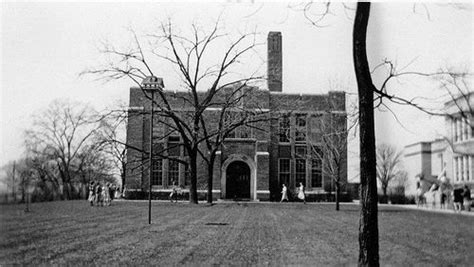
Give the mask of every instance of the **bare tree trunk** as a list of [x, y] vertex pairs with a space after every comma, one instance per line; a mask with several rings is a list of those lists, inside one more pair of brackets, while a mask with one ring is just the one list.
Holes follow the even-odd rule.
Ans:
[[122, 179], [121, 183], [122, 181], [121, 186], [122, 184], [121, 188], [121, 192], [122, 194], [124, 193], [124, 189], [126, 178], [126, 164], [122, 164], [121, 181]]
[[16, 167], [16, 163], [14, 160], [13, 164], [12, 179], [12, 193], [13, 203], [17, 202], [16, 201], [16, 197], [15, 178]]
[[387, 190], [387, 185], [382, 185], [383, 197], [383, 198], [386, 204], [387, 201], [388, 203]]
[[190, 192], [190, 203], [197, 204], [198, 204], [197, 187], [197, 153], [195, 153], [194, 156], [190, 156], [191, 179]]
[[208, 166], [208, 182], [207, 180], [208, 185], [207, 202], [207, 203], [212, 204], [213, 198], [212, 190], [213, 188], [213, 171], [215, 158], [215, 154], [213, 152], [210, 156], [210, 160]]
[[359, 266], [379, 266], [378, 222], [377, 215], [376, 161], [374, 122], [373, 85], [367, 59], [366, 48], [366, 38], [368, 21], [370, 13], [370, 2], [358, 2], [357, 7], [353, 31], [353, 54], [356, 78], [358, 87], [359, 101], [360, 146], [360, 198], [361, 208], [359, 226]]
[[26, 200], [26, 192], [24, 186], [21, 186], [21, 190], [20, 188], [21, 194], [21, 198], [20, 202], [23, 203], [27, 203], [25, 202]]
[[339, 211], [340, 209], [339, 197], [340, 195], [340, 187], [339, 182], [336, 182], [336, 193], [335, 197], [336, 207], [336, 211]]

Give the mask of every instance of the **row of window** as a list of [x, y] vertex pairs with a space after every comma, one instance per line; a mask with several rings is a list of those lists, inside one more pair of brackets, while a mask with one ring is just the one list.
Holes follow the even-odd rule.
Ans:
[[[305, 142], [306, 140], [306, 115], [304, 114], [297, 114], [295, 117], [295, 141], [298, 142]], [[279, 142], [289, 142], [290, 140], [290, 116], [289, 114], [285, 114], [279, 118]]]
[[[181, 168], [185, 170], [185, 185], [189, 185], [189, 170], [182, 164], [177, 161], [173, 160], [168, 160], [167, 183], [170, 187], [174, 182], [177, 186], [179, 182], [180, 164]], [[157, 185], [162, 186], [164, 185], [163, 176], [163, 165], [164, 159], [154, 158], [152, 164], [152, 174], [151, 181], [152, 185]]]
[[[346, 116], [342, 114], [334, 114], [320, 115], [319, 117], [315, 117], [311, 116], [309, 121], [307, 114], [294, 114], [294, 138], [296, 143], [305, 143], [307, 140], [307, 134], [311, 134], [312, 141], [316, 140], [313, 138], [319, 139], [318, 135], [320, 135], [324, 132], [331, 132], [333, 133], [338, 132], [345, 131], [346, 123]], [[278, 131], [279, 142], [285, 143], [290, 142], [291, 114], [284, 114], [279, 118]], [[311, 131], [309, 133], [307, 128], [308, 120], [310, 124]]]
[[[466, 118], [457, 118], [452, 120], [452, 135], [455, 142], [468, 140], [474, 138], [474, 131], [472, 126]], [[473, 123], [472, 120], [471, 123]]]
[[[312, 188], [322, 188], [322, 160], [315, 158], [310, 160], [311, 165], [310, 182]], [[290, 167], [291, 158], [279, 158], [279, 179], [280, 183], [288, 185], [290, 181], [290, 174], [291, 176]], [[295, 182], [298, 186], [300, 182], [306, 185], [306, 159], [302, 158], [296, 158], [295, 161]]]
[[[167, 181], [168, 186], [174, 183], [178, 184], [179, 179], [180, 167], [185, 170], [185, 185], [189, 185], [189, 170], [184, 168], [186, 167], [177, 161], [172, 160], [168, 160]], [[311, 165], [310, 182], [313, 188], [322, 188], [322, 163], [320, 159], [314, 158], [310, 160]], [[152, 163], [152, 177], [151, 181], [153, 185], [164, 186], [163, 175], [163, 159], [154, 159]], [[291, 173], [290, 168], [290, 158], [279, 158], [279, 174], [280, 182], [288, 185], [290, 181], [290, 177]], [[306, 159], [300, 158], [295, 159], [295, 180], [296, 184], [302, 183], [306, 185]]]
[[454, 180], [458, 182], [463, 181], [472, 181], [473, 177], [472, 176], [472, 170], [474, 165], [473, 161], [474, 157], [465, 155], [467, 156], [458, 156], [454, 157], [454, 176], [455, 174]]

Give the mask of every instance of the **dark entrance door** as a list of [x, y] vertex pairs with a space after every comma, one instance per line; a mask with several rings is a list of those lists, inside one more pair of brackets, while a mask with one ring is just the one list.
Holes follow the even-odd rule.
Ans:
[[250, 169], [246, 163], [241, 161], [235, 161], [230, 163], [226, 171], [226, 198], [235, 199], [239, 199], [250, 198]]

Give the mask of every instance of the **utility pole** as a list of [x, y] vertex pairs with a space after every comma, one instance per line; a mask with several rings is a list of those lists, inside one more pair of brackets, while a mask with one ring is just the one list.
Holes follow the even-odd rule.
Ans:
[[153, 130], [154, 110], [154, 102], [153, 104], [154, 98], [154, 90], [151, 90], [151, 100], [150, 129], [150, 135], [149, 158], [150, 165], [149, 176], [149, 212], [148, 221], [150, 225], [151, 223], [151, 209], [152, 189], [152, 185], [153, 165]]
[[153, 131], [154, 109], [154, 94], [156, 90], [163, 90], [164, 86], [163, 79], [153, 76], [149, 76], [144, 79], [142, 83], [142, 88], [146, 91], [150, 91], [151, 95], [150, 119], [149, 143], [149, 177], [148, 181], [149, 185], [149, 192], [148, 223], [151, 224], [151, 210], [152, 188], [153, 162]]

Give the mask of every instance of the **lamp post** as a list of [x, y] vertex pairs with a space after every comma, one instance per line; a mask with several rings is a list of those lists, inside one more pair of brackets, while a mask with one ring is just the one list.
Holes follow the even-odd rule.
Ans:
[[153, 156], [153, 131], [154, 109], [154, 95], [155, 91], [159, 90], [163, 90], [164, 86], [163, 79], [154, 76], [150, 76], [143, 79], [142, 86], [143, 90], [151, 92], [150, 118], [150, 123], [149, 142], [150, 140], [149, 149], [149, 182], [148, 180], [149, 186], [149, 202], [148, 221], [151, 225], [151, 208], [152, 190], [152, 186]]

